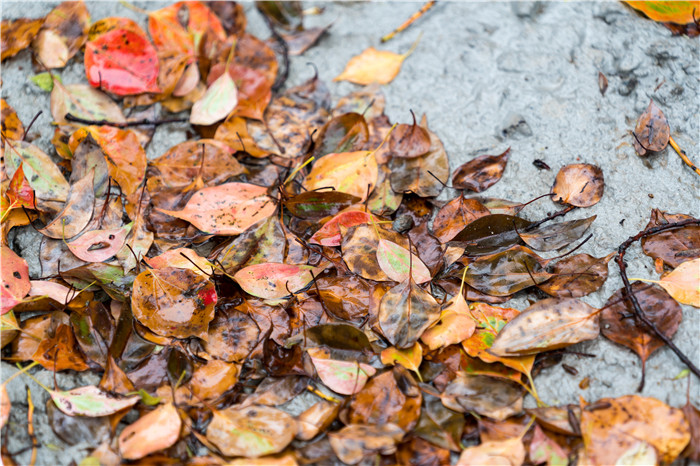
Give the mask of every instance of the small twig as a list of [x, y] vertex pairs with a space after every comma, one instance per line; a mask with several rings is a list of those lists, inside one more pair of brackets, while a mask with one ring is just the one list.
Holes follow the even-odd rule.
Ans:
[[419, 11], [415, 13], [393, 31], [386, 35], [381, 38], [382, 43], [389, 41], [399, 33], [403, 31], [412, 25], [416, 21], [421, 17], [428, 11], [436, 4], [436, 0], [431, 0], [426, 3], [421, 7]]
[[40, 110], [33, 118], [25, 130], [21, 141], [25, 141], [30, 129], [38, 118], [43, 112], [43, 110]]
[[549, 215], [543, 219], [533, 223], [524, 229], [523, 231], [529, 231], [534, 229], [549, 221], [561, 216], [565, 215], [576, 208], [576, 206], [571, 206], [571, 205], [566, 207], [566, 208]]
[[[635, 235], [629, 238], [619, 246], [616, 260], [624, 286], [624, 290], [623, 297], [629, 301], [633, 308], [635, 318], [647, 327], [675, 353], [678, 357], [696, 377], [700, 378], [700, 371], [680, 349], [675, 345], [671, 339], [660, 330], [646, 315], [642, 309], [631, 287], [626, 271], [626, 265], [624, 261], [624, 256], [628, 247], [640, 239], [673, 229], [691, 225], [700, 225], [700, 220], [694, 219], [689, 219], [682, 221], [658, 226], [646, 229]], [[643, 388], [643, 380], [640, 389]]]
[[111, 126], [119, 128], [124, 128], [148, 125], [152, 126], [156, 126], [164, 124], [177, 123], [185, 123], [189, 121], [187, 118], [178, 118], [158, 120], [148, 120], [146, 119], [134, 121], [120, 122], [113, 122], [105, 120], [91, 120], [78, 117], [68, 112], [64, 117], [66, 121], [89, 125], [98, 125]]
[[669, 136], [669, 143], [671, 146], [683, 161], [687, 165], [694, 171], [700, 176], [700, 168], [694, 165], [692, 161], [688, 157], [686, 153], [681, 149], [673, 138]]

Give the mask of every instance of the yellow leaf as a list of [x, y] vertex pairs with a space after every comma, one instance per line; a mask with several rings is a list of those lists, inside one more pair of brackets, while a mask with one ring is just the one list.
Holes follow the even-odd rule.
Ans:
[[640, 281], [655, 283], [663, 287], [677, 302], [700, 308], [700, 258], [682, 263], [672, 271], [665, 275], [660, 280], [634, 279]]
[[377, 50], [372, 47], [365, 50], [360, 54], [355, 56], [348, 62], [344, 71], [333, 80], [335, 81], [349, 81], [356, 84], [365, 85], [373, 83], [386, 84], [390, 82], [396, 77], [400, 70], [403, 61], [412, 53], [421, 37], [419, 37], [408, 52], [404, 54], [398, 54], [393, 52]]
[[398, 363], [408, 369], [416, 373], [420, 381], [421, 377], [418, 369], [422, 361], [423, 352], [420, 343], [416, 342], [412, 348], [404, 349], [399, 349], [395, 347], [389, 347], [381, 352], [381, 362], [386, 365]]
[[374, 153], [367, 151], [348, 152], [329, 154], [316, 161], [311, 171], [304, 181], [304, 187], [308, 190], [313, 190], [324, 187], [332, 187], [338, 191], [353, 195], [364, 200], [374, 188], [378, 174], [378, 165]]

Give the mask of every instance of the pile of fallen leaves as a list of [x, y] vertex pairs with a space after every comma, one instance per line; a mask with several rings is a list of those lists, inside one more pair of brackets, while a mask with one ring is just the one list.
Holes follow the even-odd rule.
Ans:
[[[2, 60], [31, 45], [38, 75], [31, 79], [50, 93], [55, 157], [33, 145], [15, 111], [2, 100], [2, 334], [3, 360], [36, 366], [52, 371], [93, 371], [103, 374], [98, 386], [49, 388], [48, 415], [56, 435], [72, 444], [81, 431], [97, 446], [84, 463], [110, 465], [136, 459], [141, 464], [449, 464], [567, 464], [646, 464], [673, 461], [680, 456], [699, 460], [700, 418], [696, 407], [672, 408], [658, 400], [633, 395], [552, 407], [539, 400], [533, 379], [541, 368], [560, 362], [565, 347], [602, 335], [637, 352], [642, 361], [670, 341], [682, 319], [681, 303], [699, 307], [700, 222], [687, 215], [652, 211], [648, 228], [603, 258], [575, 252], [596, 216], [560, 221], [564, 215], [596, 204], [604, 194], [604, 176], [598, 167], [585, 163], [563, 166], [554, 178], [550, 198], [562, 208], [544, 219], [527, 219], [527, 204], [478, 195], [501, 179], [510, 154], [478, 156], [450, 173], [447, 152], [425, 120], [393, 125], [384, 113], [384, 99], [376, 83], [332, 103], [326, 85], [317, 78], [282, 92], [289, 53], [301, 53], [318, 40], [326, 28], [304, 29], [298, 3], [266, 2], [258, 5], [273, 33], [267, 43], [247, 33], [243, 7], [232, 2], [181, 2], [147, 14], [148, 33], [132, 20], [112, 16], [93, 23], [83, 2], [64, 2], [43, 19], [2, 22]], [[339, 78], [360, 84], [391, 82], [408, 55], [370, 49], [353, 58]], [[195, 133], [154, 160], [147, 160], [145, 151], [156, 126], [179, 120], [160, 114], [186, 112]], [[664, 149], [669, 139], [668, 122], [653, 102], [633, 133], [639, 153]], [[41, 279], [30, 280], [27, 263], [7, 245], [13, 228], [35, 228], [40, 234]], [[659, 281], [629, 283], [624, 270], [624, 251], [639, 239], [662, 275]], [[608, 275], [608, 262], [616, 255], [625, 285], [599, 310], [578, 299], [600, 289]], [[87, 83], [63, 83], [55, 70], [83, 57]], [[532, 305], [522, 310], [500, 306], [525, 289]], [[11, 404], [4, 385], [0, 386], [1, 425], [8, 421]], [[538, 402], [538, 408], [524, 410], [523, 399], [529, 392]], [[12, 464], [7, 442], [3, 444], [3, 464]], [[453, 199], [436, 200], [449, 183]], [[36, 452], [30, 408], [29, 431]]]

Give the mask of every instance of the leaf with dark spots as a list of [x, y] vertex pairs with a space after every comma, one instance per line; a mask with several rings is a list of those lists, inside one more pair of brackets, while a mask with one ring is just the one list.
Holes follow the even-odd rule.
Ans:
[[119, 252], [125, 243], [127, 235], [131, 230], [133, 222], [117, 229], [88, 231], [68, 243], [65, 243], [69, 250], [79, 259], [86, 262], [93, 262], [97, 263], [105, 261]]
[[79, 349], [73, 332], [70, 326], [65, 324], [58, 324], [54, 334], [41, 340], [32, 359], [40, 364], [48, 370], [53, 370], [57, 371], [66, 370], [87, 371], [90, 367]]
[[339, 115], [333, 118], [324, 125], [319, 134], [316, 141], [316, 148], [314, 153], [317, 158], [333, 153], [352, 152], [364, 149], [369, 139], [369, 132], [367, 124], [363, 115], [353, 112]]
[[479, 156], [462, 165], [456, 169], [453, 175], [452, 182], [453, 187], [457, 189], [462, 189], [477, 192], [481, 192], [498, 182], [501, 178], [505, 169], [510, 151], [510, 147], [506, 151], [499, 155], [485, 155]]
[[284, 201], [284, 205], [290, 212], [294, 216], [304, 219], [320, 219], [329, 216], [333, 216], [337, 214], [342, 210], [360, 201], [360, 198], [343, 192], [335, 191], [307, 191], [290, 198]]
[[461, 414], [445, 407], [442, 402], [438, 397], [425, 393], [423, 396], [423, 403], [418, 424], [412, 432], [418, 437], [440, 447], [456, 452], [461, 451], [461, 438], [465, 423], [465, 417]]
[[[642, 359], [642, 382], [644, 379], [645, 361], [657, 350], [664, 346], [664, 342], [642, 324], [637, 322], [632, 305], [625, 296], [624, 287], [615, 292], [608, 300], [601, 315], [601, 333], [607, 338], [632, 350]], [[637, 282], [632, 284], [632, 289], [646, 317], [665, 335], [670, 338], [675, 334], [682, 320], [682, 310], [679, 304], [660, 287], [656, 285], [650, 285]]]
[[0, 247], [0, 255], [2, 266], [0, 269], [0, 315], [6, 314], [24, 298], [30, 291], [31, 287], [28, 270], [28, 266], [25, 260], [16, 254], [13, 250], [4, 245]]
[[39, 231], [46, 236], [56, 239], [70, 239], [82, 232], [92, 218], [95, 203], [95, 199], [93, 186], [94, 174], [94, 170], [90, 170], [86, 176], [72, 185], [68, 194], [65, 206], [58, 216]]
[[636, 151], [640, 156], [644, 156], [656, 152], [662, 151], [668, 144], [670, 136], [670, 128], [667, 120], [661, 109], [657, 106], [653, 100], [650, 100], [649, 107], [639, 116], [633, 135], [634, 140], [633, 144]]
[[389, 290], [382, 299], [379, 309], [379, 324], [386, 338], [397, 348], [407, 348], [413, 346], [425, 330], [431, 326], [440, 316], [440, 309], [438, 303], [432, 295], [418, 286], [413, 279], [409, 278]]
[[377, 372], [372, 366], [356, 361], [347, 361], [332, 359], [330, 350], [326, 348], [307, 348], [307, 352], [310, 358], [318, 376], [324, 384], [333, 391], [342, 395], [350, 395], [360, 392], [370, 378]]
[[310, 173], [306, 177], [303, 184], [305, 189], [310, 191], [322, 188], [331, 188], [337, 191], [349, 194], [359, 198], [364, 201], [374, 188], [378, 175], [378, 167], [376, 159], [371, 151], [362, 151], [335, 153], [326, 155], [315, 162]]
[[159, 269], [147, 270], [139, 274], [134, 282], [132, 301], [132, 310], [136, 319], [145, 326], [159, 335], [183, 338], [195, 336], [206, 340], [209, 323], [213, 318], [217, 295], [214, 285], [206, 278], [188, 269], [166, 267]]
[[598, 317], [599, 311], [583, 302], [572, 298], [548, 298], [537, 302], [526, 309], [507, 324], [498, 334], [488, 352], [498, 356], [528, 355], [569, 346], [576, 343], [597, 338], [600, 332]]
[[544, 224], [536, 228], [518, 232], [521, 239], [531, 248], [538, 251], [553, 251], [564, 247], [581, 238], [596, 218], [595, 215], [584, 219], [567, 221], [554, 224]]
[[[269, 262], [283, 262], [285, 258], [285, 251], [287, 243], [286, 238], [278, 217], [273, 215], [265, 219], [261, 220], [231, 241], [223, 244], [223, 248], [219, 251], [215, 251], [210, 258], [217, 261], [227, 273], [234, 273], [246, 266]], [[222, 271], [216, 270], [217, 273]]]
[[88, 80], [93, 87], [99, 87], [104, 90], [122, 96], [151, 92], [156, 93], [160, 91], [157, 85], [159, 66], [158, 57], [155, 49], [141, 29], [113, 29], [89, 39], [85, 47], [85, 69]]
[[1, 34], [1, 60], [12, 57], [29, 46], [44, 22], [44, 18], [36, 19], [19, 18], [12, 20], [4, 19], [0, 28]]
[[371, 351], [371, 346], [366, 334], [356, 327], [352, 325], [340, 323], [318, 325], [308, 328], [304, 335], [298, 335], [288, 340], [286, 346], [301, 343], [303, 347], [309, 347], [318, 346], [330, 349], [334, 355], [348, 359], [357, 359], [360, 353]]
[[536, 286], [551, 296], [563, 298], [578, 298], [589, 294], [599, 289], [606, 282], [608, 275], [608, 263], [615, 254], [614, 252], [602, 258], [596, 258], [584, 253], [566, 257], [556, 262], [550, 270], [552, 276], [546, 281]]
[[239, 270], [233, 277], [243, 290], [254, 296], [265, 299], [279, 299], [303, 289], [312, 281], [313, 277], [325, 269], [325, 264], [317, 267], [305, 265], [290, 265], [282, 263], [263, 263], [248, 266]]
[[[643, 238], [641, 242], [643, 252], [654, 259], [661, 259], [667, 265], [674, 268], [686, 261], [700, 258], [700, 225], [688, 225], [680, 228], [662, 232]], [[694, 218], [689, 215], [681, 214], [672, 214], [653, 208], [650, 220], [645, 229]]]
[[490, 214], [489, 210], [482, 203], [475, 199], [465, 198], [460, 195], [450, 201], [438, 210], [433, 223], [433, 231], [436, 237], [443, 243], [450, 241], [469, 224], [479, 218]]
[[368, 282], [361, 278], [356, 276], [346, 276], [344, 277], [325, 277], [316, 279], [316, 285], [318, 288], [319, 298], [327, 310], [335, 316], [346, 321], [358, 323], [364, 321], [369, 311], [371, 300], [372, 287]]
[[225, 312], [217, 312], [214, 318], [209, 324], [208, 335], [204, 347], [207, 354], [228, 362], [241, 362], [245, 360], [259, 341], [260, 331], [254, 319], [246, 314], [236, 310], [229, 310]]
[[480, 257], [469, 264], [465, 279], [466, 283], [484, 293], [496, 296], [507, 296], [529, 287], [538, 285], [550, 278], [553, 275], [545, 270], [545, 261], [529, 249], [522, 246], [515, 246], [505, 251]]
[[507, 249], [514, 245], [519, 244], [521, 240], [516, 231], [521, 231], [531, 225], [531, 222], [518, 217], [502, 214], [492, 214], [479, 217], [471, 222], [452, 238], [451, 242], [466, 248], [466, 253], [473, 256], [490, 254], [499, 252]]
[[580, 207], [589, 207], [598, 203], [603, 195], [604, 189], [604, 183], [603, 172], [599, 167], [589, 164], [573, 164], [563, 167], [557, 174], [552, 190], [553, 195], [552, 200], [573, 206]]

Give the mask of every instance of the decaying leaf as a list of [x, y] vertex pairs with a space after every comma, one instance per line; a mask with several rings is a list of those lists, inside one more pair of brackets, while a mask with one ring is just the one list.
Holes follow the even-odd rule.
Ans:
[[469, 306], [464, 298], [463, 294], [459, 292], [443, 306], [439, 319], [421, 335], [421, 341], [427, 345], [430, 350], [434, 350], [440, 348], [459, 343], [472, 336], [476, 328], [476, 319], [472, 316]]
[[[663, 263], [671, 267], [677, 267], [684, 261], [700, 258], [700, 225], [687, 225], [687, 226], [663, 232], [643, 238], [641, 242], [643, 252], [654, 259], [661, 259]], [[649, 222], [645, 227], [646, 229], [671, 223], [687, 220], [694, 217], [683, 214], [672, 214], [653, 208]]]
[[506, 296], [531, 286], [538, 285], [551, 277], [550, 273], [545, 270], [542, 259], [529, 249], [522, 246], [515, 246], [505, 251], [480, 257], [470, 264], [465, 277], [465, 282], [480, 291], [493, 296]]
[[321, 380], [327, 387], [336, 392], [343, 395], [350, 395], [359, 392], [365, 385], [370, 377], [377, 372], [372, 366], [356, 361], [346, 361], [331, 359], [329, 350], [322, 348], [308, 348], [307, 352]]
[[43, 18], [37, 19], [20, 18], [13, 20], [2, 20], [2, 24], [0, 28], [1, 32], [1, 59], [2, 61], [15, 55], [29, 46], [44, 22]]
[[331, 188], [344, 193], [349, 194], [364, 200], [374, 187], [378, 176], [378, 166], [374, 154], [368, 151], [349, 152], [329, 154], [323, 157], [314, 164], [311, 171], [304, 181], [304, 187], [308, 190], [314, 190], [320, 188]]
[[467, 190], [477, 192], [482, 192], [500, 180], [504, 172], [510, 151], [510, 148], [498, 156], [486, 155], [479, 156], [462, 165], [456, 169], [452, 179], [452, 184], [454, 188]]
[[567, 221], [554, 224], [546, 224], [533, 229], [518, 232], [521, 239], [531, 248], [538, 251], [550, 251], [562, 248], [581, 238], [596, 218], [595, 214], [594, 216], [578, 220]]
[[15, 306], [29, 293], [31, 286], [29, 278], [28, 267], [26, 261], [17, 255], [13, 250], [6, 246], [0, 246], [0, 258], [2, 265], [0, 272], [0, 315], [6, 314]]
[[571, 298], [548, 298], [537, 302], [526, 309], [507, 324], [499, 333], [488, 351], [492, 354], [499, 356], [527, 355], [564, 347], [583, 341], [596, 338], [600, 332], [598, 317], [599, 311], [584, 302]]
[[86, 386], [67, 391], [50, 391], [49, 394], [56, 405], [60, 410], [69, 415], [74, 416], [78, 415], [92, 417], [99, 417], [115, 413], [126, 408], [133, 406], [141, 399], [137, 396], [123, 397], [111, 394], [95, 386]]
[[324, 266], [319, 267], [291, 265], [279, 263], [263, 263], [249, 266], [240, 270], [234, 275], [234, 279], [245, 291], [254, 296], [265, 299], [278, 299], [298, 291], [307, 286], [318, 273], [323, 270]]
[[457, 464], [459, 466], [467, 466], [481, 464], [496, 464], [506, 466], [516, 466], [524, 463], [526, 452], [525, 448], [521, 439], [517, 437], [508, 440], [487, 442], [481, 444], [481, 445], [469, 447], [463, 450]]
[[410, 252], [405, 248], [389, 240], [380, 237], [377, 248], [377, 262], [381, 268], [392, 281], [401, 282], [407, 280], [410, 276], [417, 284], [421, 284], [431, 280], [431, 273], [418, 256]]
[[384, 334], [391, 343], [398, 348], [407, 348], [413, 346], [425, 330], [431, 326], [440, 316], [439, 305], [431, 294], [419, 287], [413, 279], [409, 278], [388, 291], [382, 298], [379, 308], [379, 324]]
[[552, 277], [543, 283], [538, 284], [538, 288], [553, 296], [563, 298], [578, 298], [589, 294], [599, 289], [608, 278], [608, 263], [615, 254], [614, 252], [602, 258], [596, 258], [587, 254], [579, 254], [566, 257], [556, 262], [551, 270]]
[[468, 375], [464, 373], [458, 373], [457, 377], [446, 387], [441, 397], [443, 404], [450, 409], [460, 412], [472, 412], [502, 421], [508, 417], [522, 412], [523, 406], [523, 396], [522, 389], [516, 384], [502, 379], [478, 375]]
[[342, 462], [348, 464], [357, 464], [366, 456], [378, 453], [388, 455], [396, 451], [396, 444], [404, 437], [404, 432], [400, 427], [390, 423], [381, 425], [371, 426], [352, 424], [345, 427], [339, 431], [330, 433], [329, 436], [330, 445], [335, 453]]
[[599, 167], [589, 164], [573, 164], [563, 167], [557, 174], [552, 190], [553, 195], [552, 200], [556, 202], [560, 202], [578, 207], [589, 207], [598, 203], [603, 195], [604, 185], [603, 172]]

